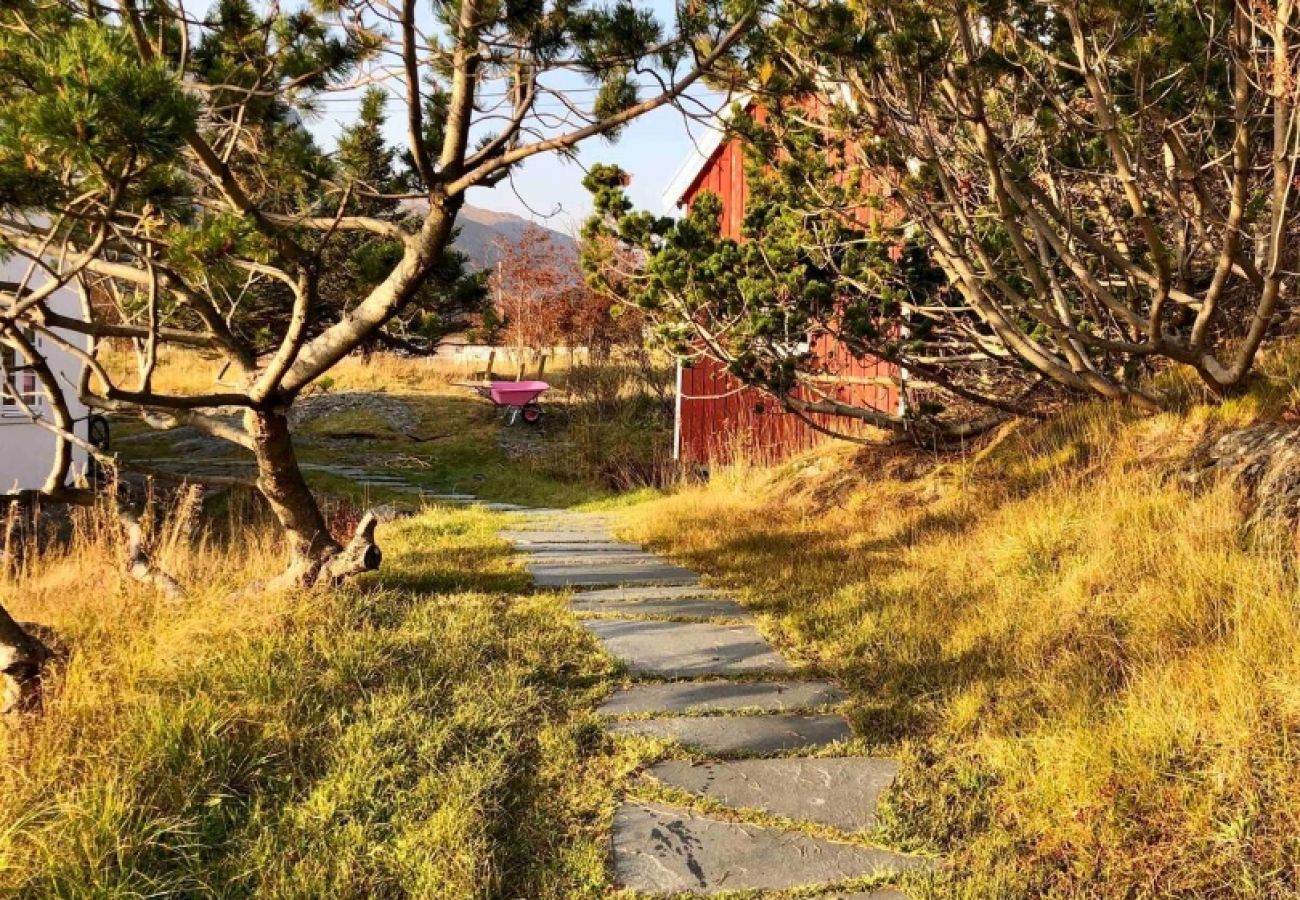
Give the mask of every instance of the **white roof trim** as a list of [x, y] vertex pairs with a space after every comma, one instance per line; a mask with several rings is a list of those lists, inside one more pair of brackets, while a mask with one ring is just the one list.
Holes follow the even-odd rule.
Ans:
[[709, 123], [703, 136], [693, 141], [691, 152], [678, 169], [663, 194], [663, 209], [670, 214], [678, 209], [695, 180], [727, 138], [726, 124], [734, 117], [734, 110], [747, 108], [750, 100], [749, 95], [740, 95], [733, 98], [717, 116], [716, 123]]

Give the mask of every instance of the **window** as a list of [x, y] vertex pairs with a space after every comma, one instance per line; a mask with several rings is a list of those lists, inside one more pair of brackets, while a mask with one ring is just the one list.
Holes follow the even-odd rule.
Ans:
[[[25, 364], [26, 360], [9, 345], [0, 345], [0, 393], [0, 413], [14, 414], [24, 412], [24, 406], [34, 406], [40, 401], [39, 381], [35, 371]], [[35, 340], [34, 336], [24, 332], [30, 342]]]

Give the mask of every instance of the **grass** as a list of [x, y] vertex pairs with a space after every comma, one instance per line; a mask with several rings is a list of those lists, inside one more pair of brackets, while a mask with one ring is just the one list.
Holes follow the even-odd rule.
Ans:
[[[666, 389], [670, 372], [659, 365], [648, 376], [641, 365], [631, 362], [609, 364], [596, 369], [555, 364], [546, 376], [555, 389], [544, 398], [548, 416], [540, 431], [521, 424], [508, 429], [490, 404], [457, 384], [473, 377], [469, 370], [439, 361], [379, 353], [345, 358], [316, 389], [319, 394], [358, 393], [385, 394], [411, 408], [415, 426], [400, 432], [379, 412], [362, 407], [328, 413], [296, 429], [298, 456], [315, 488], [364, 500], [392, 501], [401, 497], [376, 488], [363, 497], [348, 481], [309, 468], [343, 463], [401, 475], [432, 492], [468, 492], [487, 500], [572, 507], [621, 505], [645, 497], [647, 488], [673, 477], [667, 405], [657, 394]], [[221, 364], [193, 352], [164, 354], [155, 379], [157, 389], [184, 395], [213, 389]], [[178, 457], [175, 434], [154, 431], [126, 416], [113, 420], [115, 448], [129, 462], [148, 468], [152, 460]], [[130, 356], [109, 354], [106, 366], [129, 384]], [[207, 453], [208, 458], [252, 458], [232, 444]]]
[[1244, 530], [1238, 495], [1230, 484], [1190, 488], [1181, 474], [1193, 449], [1214, 432], [1281, 414], [1290, 406], [1293, 359], [1279, 359], [1250, 394], [1217, 407], [1200, 406], [1190, 384], [1170, 382], [1185, 400], [1179, 411], [1147, 419], [1102, 406], [1082, 406], [1042, 425], [1020, 425], [978, 453], [940, 460], [832, 449], [777, 469], [718, 470], [711, 481], [628, 511], [627, 529], [742, 595], [783, 649], [829, 672], [851, 690], [855, 729], [876, 751], [901, 754], [904, 770], [888, 801], [885, 835], [895, 845], [943, 855], [952, 863], [936, 879], [913, 882], [915, 897], [1279, 897], [1300, 894], [1300, 660], [1295, 638], [1300, 622], [1294, 546], [1288, 533]]
[[[443, 392], [459, 381], [469, 380], [475, 375], [474, 367], [425, 358], [399, 356], [391, 353], [375, 353], [368, 356], [354, 355], [345, 358], [332, 368], [318, 388], [331, 391], [377, 391], [401, 393]], [[227, 389], [237, 385], [222, 358], [193, 351], [165, 348], [161, 352], [153, 380], [154, 388], [162, 392], [189, 395]], [[136, 376], [136, 360], [132, 353], [105, 350], [102, 362], [118, 384], [131, 384]]]
[[486, 512], [435, 510], [381, 529], [385, 569], [354, 587], [301, 594], [230, 596], [239, 579], [277, 567], [276, 542], [256, 530], [229, 547], [214, 539], [164, 542], [161, 558], [194, 591], [190, 601], [168, 606], [132, 581], [110, 581], [117, 550], [103, 529], [85, 528], [72, 551], [52, 549], [2, 584], [14, 614], [50, 624], [73, 653], [59, 667], [42, 715], [0, 734], [9, 765], [0, 774], [0, 890], [6, 896], [438, 897], [597, 897], [604, 888], [604, 822], [612, 802], [600, 755], [588, 752], [601, 741], [589, 707], [606, 683], [611, 666], [551, 594], [530, 594]]
[[[353, 586], [298, 595], [236, 594], [248, 581], [275, 573], [282, 563], [276, 531], [238, 496], [222, 495], [201, 514], [191, 505], [155, 522], [159, 561], [192, 591], [187, 602], [171, 606], [118, 573], [122, 549], [104, 511], [77, 513], [70, 538], [31, 549], [20, 569], [0, 575], [0, 590], [15, 616], [51, 627], [69, 655], [53, 669], [42, 712], [0, 732], [0, 752], [13, 762], [0, 777], [0, 894], [7, 896], [472, 897], [582, 898], [608, 896], [604, 857], [617, 786], [639, 756], [605, 737], [591, 710], [618, 672], [552, 593], [535, 593], [494, 532], [506, 520], [481, 510], [432, 508], [379, 530], [384, 567]], [[577, 476], [505, 459], [498, 444], [501, 424], [488, 405], [450, 386], [454, 376], [417, 363], [378, 356], [369, 370], [349, 360], [330, 389], [380, 391], [397, 396], [414, 413], [415, 426], [403, 432], [366, 407], [320, 417], [300, 429], [301, 458], [341, 534], [357, 505], [412, 498], [359, 485], [314, 467], [344, 463], [392, 472], [431, 489], [548, 506], [599, 508], [632, 501]], [[138, 464], [194, 452], [124, 420], [114, 423], [119, 449]], [[181, 359], [161, 370], [159, 385], [181, 392], [207, 388], [210, 375]]]
[[[396, 469], [428, 487], [539, 505], [624, 508], [625, 527], [742, 596], [787, 656], [846, 685], [857, 737], [848, 750], [900, 755], [904, 770], [885, 807], [883, 843], [944, 857], [951, 865], [908, 884], [913, 897], [1270, 898], [1300, 895], [1300, 606], [1292, 535], [1246, 527], [1234, 487], [1186, 480], [1189, 457], [1215, 433], [1291, 412], [1300, 354], [1275, 357], [1249, 394], [1209, 406], [1189, 381], [1164, 379], [1179, 408], [1156, 418], [1098, 405], [1079, 406], [1048, 422], [1010, 427], [988, 445], [944, 458], [832, 448], [777, 468], [718, 469], [708, 483], [679, 486], [671, 495], [615, 492], [532, 461], [503, 458], [491, 408], [415, 373], [343, 374], [334, 389], [398, 390], [417, 413], [416, 442], [365, 412], [342, 414], [304, 429], [303, 460]], [[16, 614], [52, 624], [72, 649], [40, 719], [3, 737], [15, 763], [0, 776], [0, 893], [26, 896], [121, 895], [530, 897], [606, 897], [605, 832], [618, 790], [643, 799], [686, 799], [636, 777], [641, 768], [673, 751], [659, 741], [603, 739], [591, 707], [621, 675], [548, 594], [531, 594], [492, 531], [502, 519], [474, 510], [434, 510], [384, 529], [385, 570], [351, 589], [231, 601], [230, 588], [279, 564], [268, 533], [254, 531], [231, 544], [174, 530], [163, 541], [163, 561], [197, 590], [189, 604], [169, 608], [130, 582], [103, 584], [117, 550], [88, 525], [75, 552], [53, 549], [1, 584]], [[313, 471], [314, 484], [361, 499], [352, 485]], [[377, 435], [363, 443], [338, 439], [357, 430]]]

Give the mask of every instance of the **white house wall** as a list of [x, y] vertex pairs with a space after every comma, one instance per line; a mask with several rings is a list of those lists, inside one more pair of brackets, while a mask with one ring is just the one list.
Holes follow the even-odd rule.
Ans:
[[[34, 423], [19, 407], [0, 407], [0, 495], [41, 488], [49, 474], [57, 439], [54, 434]], [[87, 436], [87, 409], [76, 396], [76, 388], [81, 376], [82, 364], [73, 354], [46, 341], [41, 349], [63, 389], [63, 395], [76, 424], [76, 433], [83, 438]], [[81, 291], [66, 286], [50, 297], [47, 304], [52, 311], [69, 317], [85, 319], [86, 311]], [[27, 277], [30, 263], [18, 256], [0, 262], [0, 281], [21, 284]], [[84, 475], [88, 461], [86, 451], [73, 446], [73, 477]], [[89, 351], [90, 338], [61, 331], [62, 338]], [[36, 289], [47, 280], [38, 272], [25, 282], [29, 288]], [[49, 403], [42, 398], [37, 408], [48, 415]]]

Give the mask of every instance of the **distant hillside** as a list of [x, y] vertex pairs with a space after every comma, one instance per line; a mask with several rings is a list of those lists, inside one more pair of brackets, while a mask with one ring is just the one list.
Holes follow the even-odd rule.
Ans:
[[[499, 256], [499, 247], [502, 240], [511, 243], [517, 243], [533, 223], [517, 215], [493, 211], [467, 205], [460, 212], [457, 224], [460, 232], [454, 246], [469, 257], [473, 268], [482, 269], [495, 266]], [[576, 241], [567, 234], [547, 228], [557, 251], [567, 257], [576, 268], [578, 253]], [[419, 211], [419, 205], [411, 204], [412, 211]]]

